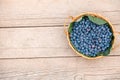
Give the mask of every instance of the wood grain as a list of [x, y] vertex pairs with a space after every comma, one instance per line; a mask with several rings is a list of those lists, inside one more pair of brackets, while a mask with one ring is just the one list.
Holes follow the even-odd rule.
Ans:
[[[120, 62], [119, 64], [120, 56], [120, 50], [119, 46], [116, 50], [112, 50], [109, 56], [100, 59], [94, 60], [87, 60], [75, 54], [69, 46], [67, 42], [66, 35], [65, 35], [63, 26], [65, 19], [69, 16], [76, 16], [83, 12], [95, 12], [100, 14], [104, 16], [109, 19], [112, 23], [116, 31], [120, 32], [120, 7], [119, 9], [120, 1], [118, 0], [95, 0], [97, 1], [91, 0], [74, 0], [76, 1], [68, 0], [23, 0], [25, 1], [19, 0], [0, 0], [0, 80], [120, 80]], [[114, 43], [117, 47], [120, 42], [120, 35], [115, 33], [116, 39]]]
[[[0, 36], [0, 58], [17, 58], [22, 57], [20, 58], [29, 57], [49, 57], [71, 56], [77, 56], [72, 50], [69, 46], [67, 41], [66, 36], [64, 32], [64, 28], [62, 27], [49, 27], [43, 28], [45, 27], [41, 27], [37, 28], [20, 28], [6, 29], [0, 29], [0, 34], [3, 34], [1, 35]], [[118, 49], [112, 51], [111, 54], [112, 55], [120, 55], [120, 48], [116, 48]], [[120, 35], [116, 34], [115, 46], [117, 46], [119, 41], [120, 41]]]
[[[103, 80], [111, 78], [119, 78], [120, 74], [120, 65], [119, 61], [120, 57], [108, 57], [95, 60], [88, 60], [78, 57], [72, 57], [68, 58], [49, 58], [31, 59], [25, 59], [9, 60], [0, 60], [1, 65], [0, 68], [1, 72], [0, 73], [0, 80], [18, 80], [16, 79], [25, 80], [59, 80], [68, 80], [66, 79], [73, 80], [93, 80], [91, 79], [99, 80]], [[7, 67], [6, 65], [7, 63]], [[111, 60], [113, 61], [110, 61]], [[119, 77], [116, 77], [117, 76]]]
[[[66, 0], [63, 1], [59, 0], [49, 0], [45, 1], [41, 0], [26, 0], [22, 1], [18, 0], [1, 0], [0, 7], [0, 21], [1, 27], [19, 27], [24, 26], [22, 27], [30, 26], [34, 27], [35, 26], [50, 26], [63, 25], [65, 18], [67, 18], [69, 16], [76, 16], [83, 12], [94, 12], [99, 13], [104, 16], [108, 18], [113, 24], [120, 24], [120, 18], [117, 16], [120, 16], [120, 9], [118, 8], [120, 4], [119, 0], [114, 1], [112, 0], [111, 1], [107, 0], [99, 1], [101, 0], [93, 1], [95, 0], [88, 1], [90, 0], [81, 1], [83, 0], [77, 0], [73, 2], [74, 1]], [[114, 6], [113, 4], [114, 2]], [[81, 4], [83, 5], [80, 5]]]

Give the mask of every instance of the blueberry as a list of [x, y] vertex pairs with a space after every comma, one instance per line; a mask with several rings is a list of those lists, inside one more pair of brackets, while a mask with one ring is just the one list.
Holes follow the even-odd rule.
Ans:
[[84, 17], [82, 20], [82, 21], [75, 22], [74, 26], [71, 33], [70, 34], [70, 39], [73, 45], [78, 51], [87, 56], [95, 57], [96, 56], [98, 52], [104, 51], [111, 45], [109, 45], [111, 41], [112, 32], [110, 30], [108, 26], [109, 25], [103, 24], [105, 25], [98, 25], [90, 21], [88, 17]]

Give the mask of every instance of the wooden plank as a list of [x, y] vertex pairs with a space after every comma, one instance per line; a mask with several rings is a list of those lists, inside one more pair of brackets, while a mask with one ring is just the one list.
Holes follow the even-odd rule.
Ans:
[[[107, 17], [113, 24], [120, 24], [120, 17], [119, 19], [120, 13], [120, 9], [118, 8], [120, 4], [120, 1], [118, 0], [115, 1], [111, 0], [105, 0], [103, 1], [99, 0], [95, 1], [91, 0], [92, 1], [86, 0], [85, 1], [81, 0], [72, 1], [66, 0], [62, 1], [60, 0], [54, 1], [56, 0], [46, 0], [48, 1], [40, 0], [26, 0], [22, 1], [18, 0], [10, 0], [12, 1], [6, 0], [0, 0], [0, 27], [13, 27], [30, 26], [48, 26], [63, 25], [65, 18], [67, 18], [69, 16], [74, 16], [78, 15], [83, 12], [87, 12], [90, 11], [102, 14], [102, 15]], [[82, 6], [81, 4], [82, 2]]]
[[[69, 46], [67, 41], [66, 36], [64, 32], [64, 28], [62, 27], [40, 27], [36, 28], [10, 28], [0, 29], [0, 58], [11, 58], [34, 57], [46, 57], [69, 56], [77, 56], [72, 50]], [[111, 55], [120, 55], [120, 48], [117, 48], [117, 49], [111, 52]], [[120, 42], [120, 37], [117, 33], [115, 43], [116, 47]], [[115, 26], [117, 31], [120, 30], [119, 28], [119, 24], [118, 26]]]
[[100, 80], [120, 80], [120, 73], [116, 72], [117, 73], [104, 74], [90, 74], [86, 75], [86, 79], [84, 80], [93, 80], [91, 79]]
[[[97, 80], [101, 80], [105, 80], [105, 78], [115, 77], [116, 78], [115, 76], [120, 76], [120, 62], [119, 64], [120, 57], [118, 56], [116, 57], [108, 57], [95, 60], [87, 60], [79, 57], [61, 58], [48, 58], [30, 59], [21, 59], [13, 60], [15, 59], [7, 60], [0, 60], [0, 80], [34, 80], [69, 80], [92, 80], [93, 78]], [[103, 76], [101, 75], [109, 75], [109, 77], [107, 76]], [[92, 76], [94, 75], [98, 75], [96, 77]], [[100, 77], [98, 76], [101, 76], [101, 78], [101, 79], [99, 79]], [[110, 75], [111, 74], [113, 75]]]
[[52, 28], [54, 27], [49, 27], [43, 28], [45, 27], [40, 27], [38, 28], [18, 28], [20, 29], [16, 28], [10, 29], [9, 28], [5, 29], [0, 29], [0, 41], [1, 45], [0, 48], [29, 48], [27, 47], [31, 48], [46, 47], [46, 48], [49, 47], [47, 48], [51, 47], [55, 47], [60, 48], [60, 47], [65, 48], [68, 46], [64, 43], [67, 43], [66, 38], [66, 36], [64, 32], [64, 28], [62, 27], [58, 27]]
[[[24, 27], [28, 26], [28, 27], [43, 26], [57, 26], [55, 25], [59, 26], [57, 25], [63, 25], [67, 17], [71, 15], [68, 15], [64, 17], [57, 17], [58, 15], [55, 17], [50, 17], [46, 18], [48, 17], [44, 18], [39, 17], [31, 18], [31, 15], [30, 17], [26, 17], [29, 19], [24, 19], [24, 15], [23, 18], [22, 16], [20, 20], [19, 17], [16, 19], [11, 18], [9, 19], [3, 20], [5, 16], [4, 17], [0, 17], [0, 27]], [[120, 14], [119, 16], [120, 12], [97, 12], [99, 13], [106, 17], [107, 18], [114, 24], [120, 24], [119, 22], [120, 20], [119, 18]], [[77, 14], [78, 16], [81, 12]]]

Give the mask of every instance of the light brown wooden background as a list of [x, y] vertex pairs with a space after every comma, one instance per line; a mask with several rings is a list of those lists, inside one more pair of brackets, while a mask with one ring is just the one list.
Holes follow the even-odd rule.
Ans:
[[[64, 30], [63, 26], [65, 18], [66, 18], [71, 15], [72, 16], [76, 16], [83, 12], [87, 12], [90, 11], [98, 13], [108, 18], [113, 24], [116, 31], [120, 31], [120, 0], [0, 0], [0, 80], [120, 80], [120, 48], [113, 50], [109, 56], [100, 59], [94, 60], [87, 60], [81, 57], [80, 57], [73, 52], [67, 43], [66, 35], [64, 34]], [[115, 45], [117, 45], [120, 43], [120, 39], [118, 34], [116, 34], [116, 38]]]

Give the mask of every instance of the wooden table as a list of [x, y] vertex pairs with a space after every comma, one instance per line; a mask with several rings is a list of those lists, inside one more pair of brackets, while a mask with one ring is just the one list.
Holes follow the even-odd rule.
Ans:
[[[120, 31], [120, 0], [66, 0], [0, 0], [0, 80], [120, 80], [120, 48], [115, 49], [117, 50], [112, 50], [109, 56], [100, 59], [94, 60], [88, 60], [78, 56], [72, 50], [69, 46], [67, 42], [66, 36], [64, 32], [64, 28], [63, 26], [65, 19], [69, 16], [76, 16], [83, 12], [95, 12], [100, 14], [108, 18], [113, 24], [116, 31]], [[115, 34], [116, 36], [115, 46], [117, 46], [120, 42], [119, 34]]]

